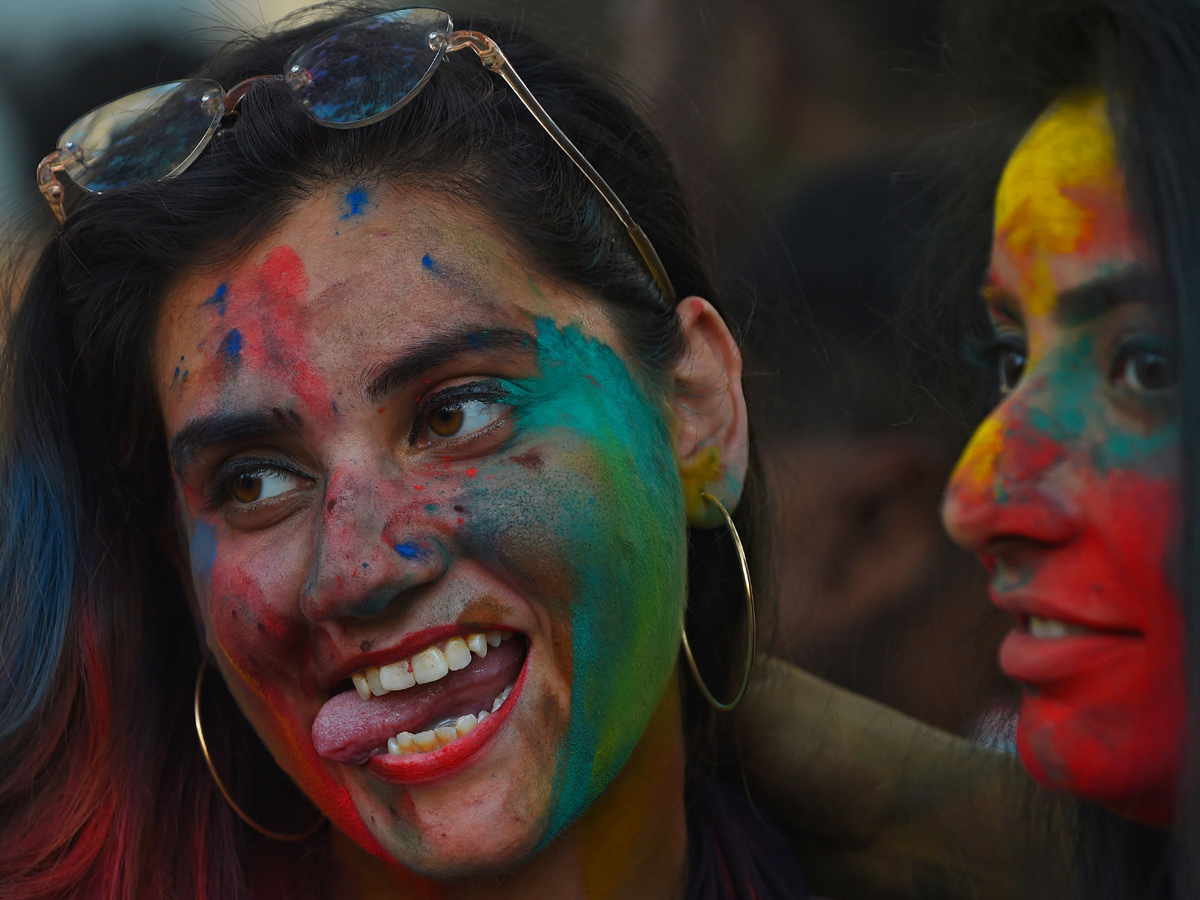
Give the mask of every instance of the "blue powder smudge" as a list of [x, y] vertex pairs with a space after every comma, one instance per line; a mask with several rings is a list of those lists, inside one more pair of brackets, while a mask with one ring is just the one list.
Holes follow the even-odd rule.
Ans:
[[489, 334], [486, 332], [470, 332], [467, 337], [469, 346], [473, 349], [479, 350], [485, 348], [490, 342]]
[[421, 548], [416, 544], [409, 542], [394, 545], [395, 550], [403, 559], [415, 559], [421, 555]]
[[434, 275], [438, 277], [444, 277], [445, 273], [444, 271], [431, 256], [430, 254], [426, 253], [421, 260], [423, 266]]
[[182, 369], [182, 365], [185, 360], [185, 356], [180, 356], [180, 364], [175, 367], [172, 381], [170, 387], [173, 389], [187, 380], [188, 370]]
[[343, 206], [346, 211], [341, 216], [342, 219], [349, 219], [363, 214], [366, 210], [370, 197], [369, 193], [365, 188], [359, 187], [355, 187], [346, 194], [343, 202]]
[[224, 316], [226, 312], [226, 301], [227, 285], [222, 282], [216, 289], [212, 296], [205, 300], [202, 304], [204, 306], [215, 306], [219, 316]]
[[205, 521], [201, 520], [196, 522], [190, 543], [189, 552], [193, 580], [200, 597], [206, 597], [209, 593], [217, 549], [217, 535], [212, 525]]
[[227, 363], [232, 364], [236, 364], [239, 360], [242, 347], [242, 337], [238, 329], [232, 329], [224, 337], [219, 348], [220, 352], [224, 355]]

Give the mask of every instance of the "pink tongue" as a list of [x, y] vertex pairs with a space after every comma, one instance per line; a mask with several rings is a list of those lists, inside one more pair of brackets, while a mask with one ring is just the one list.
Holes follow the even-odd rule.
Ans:
[[416, 732], [432, 726], [442, 719], [490, 709], [494, 698], [519, 675], [526, 653], [526, 641], [518, 636], [489, 649], [487, 657], [473, 659], [470, 665], [433, 683], [362, 700], [355, 689], [340, 693], [325, 703], [314, 721], [311, 734], [315, 748], [322, 757], [341, 763], [360, 764], [385, 745], [388, 738], [402, 731]]

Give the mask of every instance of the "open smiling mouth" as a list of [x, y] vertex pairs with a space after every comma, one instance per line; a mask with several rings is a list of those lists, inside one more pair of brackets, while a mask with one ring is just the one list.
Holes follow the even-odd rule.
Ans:
[[337, 693], [319, 711], [312, 728], [313, 743], [320, 756], [342, 764], [366, 765], [378, 774], [401, 781], [429, 780], [458, 767], [487, 743], [516, 704], [524, 680], [529, 645], [526, 637], [513, 631], [467, 632], [438, 641], [410, 655], [379, 666], [369, 666], [352, 673], [353, 688]]

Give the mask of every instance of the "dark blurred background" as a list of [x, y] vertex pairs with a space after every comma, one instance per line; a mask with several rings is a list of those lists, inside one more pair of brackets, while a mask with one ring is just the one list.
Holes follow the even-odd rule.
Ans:
[[[463, 8], [518, 20], [575, 56], [590, 59], [620, 74], [675, 154], [730, 288], [726, 304], [747, 351], [747, 385], [767, 474], [773, 560], [775, 612], [767, 617], [764, 636], [771, 649], [830, 679], [953, 731], [1005, 744], [1013, 697], [997, 670], [994, 652], [1006, 625], [986, 601], [982, 572], [943, 537], [937, 515], [941, 489], [971, 423], [939, 402], [940, 385], [914, 383], [910, 361], [925, 351], [901, 317], [915, 276], [929, 253], [929, 226], [937, 211], [941, 137], [970, 122], [974, 105], [942, 71], [942, 46], [960, 0], [486, 0]], [[54, 225], [34, 186], [34, 169], [68, 123], [94, 106], [134, 89], [184, 76], [233, 31], [274, 21], [303, 5], [286, 0], [0, 0], [0, 218], [24, 223], [5, 240], [18, 243]]]

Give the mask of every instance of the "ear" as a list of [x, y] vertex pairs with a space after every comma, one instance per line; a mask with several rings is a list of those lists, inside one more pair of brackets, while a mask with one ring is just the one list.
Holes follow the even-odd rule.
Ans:
[[675, 448], [687, 506], [689, 525], [708, 528], [721, 526], [724, 521], [718, 510], [701, 496], [702, 491], [711, 494], [732, 511], [740, 497], [748, 465], [747, 411], [741, 383], [742, 362], [740, 352], [730, 330], [714, 307], [704, 298], [692, 296], [681, 301], [676, 308], [685, 341], [685, 350], [674, 370], [675, 380], [673, 410], [677, 423]]

